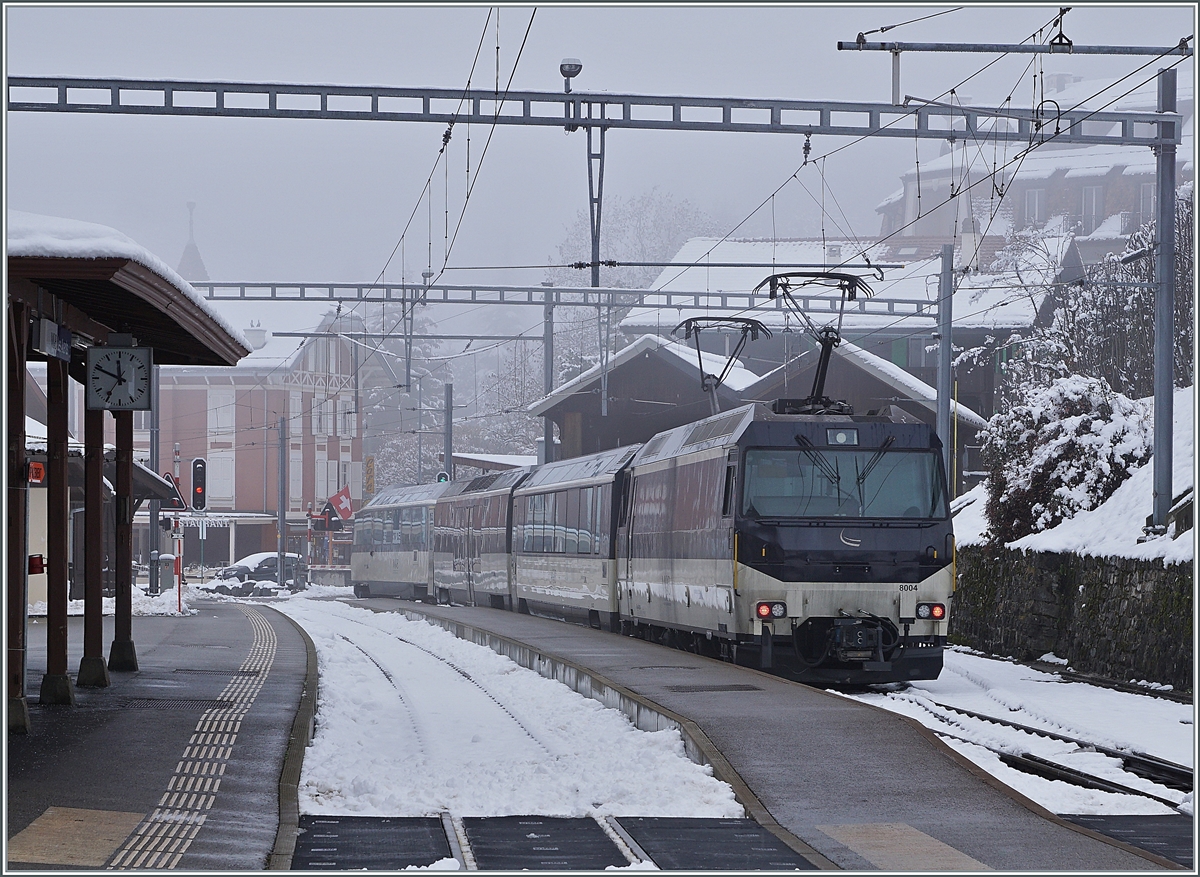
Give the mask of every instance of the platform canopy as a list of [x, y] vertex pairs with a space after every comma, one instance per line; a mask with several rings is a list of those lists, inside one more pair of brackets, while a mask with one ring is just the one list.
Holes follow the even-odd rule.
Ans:
[[48, 305], [39, 290], [56, 298], [65, 307], [57, 322], [91, 342], [106, 340], [108, 332], [133, 334], [139, 346], [153, 347], [156, 364], [233, 366], [252, 349], [246, 337], [200, 296], [189, 283], [155, 256], [122, 233], [102, 225], [11, 210], [7, 214], [8, 295], [26, 301], [36, 313]]

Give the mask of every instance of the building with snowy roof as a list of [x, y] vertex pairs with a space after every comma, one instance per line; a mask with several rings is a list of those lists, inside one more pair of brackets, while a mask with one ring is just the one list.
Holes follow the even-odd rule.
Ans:
[[[1156, 157], [1149, 148], [1117, 145], [1065, 146], [1049, 142], [1035, 148], [991, 143], [986, 129], [971, 137], [960, 131], [954, 144], [946, 144], [940, 157], [913, 167], [902, 176], [902, 186], [875, 207], [881, 218], [880, 238], [890, 239], [889, 259], [934, 240], [955, 241], [959, 266], [987, 271], [1004, 240], [1017, 230], [1051, 228], [1072, 235], [1086, 265], [1101, 260], [1107, 252], [1120, 253], [1129, 235], [1156, 216]], [[1110, 81], [1086, 81], [1066, 74], [1046, 76], [1045, 108], [1089, 108], [1129, 112], [1155, 111], [1157, 103], [1156, 82], [1152, 81], [1123, 96], [1114, 95]], [[1184, 121], [1177, 156], [1176, 178], [1179, 185], [1194, 179], [1193, 141], [1194, 107], [1192, 83], [1179, 83], [1176, 106]]]
[[[740, 357], [749, 369], [763, 375], [806, 351], [816, 350], [809, 328], [786, 305], [782, 297], [747, 306], [749, 295], [768, 275], [800, 264], [853, 272], [866, 278], [871, 293], [842, 304], [838, 289], [819, 285], [796, 288], [792, 295], [817, 328], [834, 324], [846, 341], [908, 372], [924, 384], [936, 385], [937, 339], [937, 300], [943, 260], [936, 254], [888, 261], [888, 244], [879, 242], [734, 240], [695, 238], [686, 243], [651, 288], [662, 295], [647, 294], [644, 306], [632, 309], [619, 325], [626, 334], [668, 333], [682, 321], [693, 317], [736, 316], [757, 319], [774, 334], [747, 344]], [[1083, 266], [1070, 234], [1047, 235], [1034, 247], [1012, 256], [1008, 270], [994, 273], [956, 273], [953, 300], [953, 340], [956, 350], [973, 348], [1044, 323], [1053, 315], [1054, 302], [1048, 292], [1054, 284], [1080, 278]], [[986, 418], [993, 413], [996, 387], [995, 362], [956, 369], [958, 397], [964, 406]], [[718, 356], [728, 342], [716, 332], [705, 333], [706, 350]], [[841, 268], [843, 264], [866, 264], [886, 266], [877, 271]], [[708, 267], [705, 262], [743, 265], [754, 264], [774, 267]]]
[[[710, 396], [701, 387], [700, 362], [706, 373], [719, 374], [725, 369], [726, 357], [705, 352], [699, 359], [695, 348], [659, 335], [645, 334], [612, 356], [605, 366], [595, 365], [528, 408], [530, 415], [548, 417], [558, 426], [560, 445], [556, 458], [567, 459], [647, 440], [658, 432], [711, 415]], [[718, 404], [724, 409], [740, 405], [740, 394], [759, 377], [740, 363], [734, 363], [716, 393]], [[608, 395], [607, 415], [602, 412], [601, 389], [606, 382]]]
[[[164, 367], [160, 374], [159, 443], [162, 465], [170, 465], [173, 448], [178, 444], [184, 474], [196, 456], [207, 459], [208, 504], [204, 557], [206, 566], [222, 566], [250, 553], [275, 549], [279, 487], [280, 421], [286, 422], [288, 551], [304, 553], [308, 536], [308, 511], [320, 514], [329, 497], [349, 486], [354, 509], [363, 503], [363, 425], [357, 336], [365, 330], [358, 314], [337, 311], [329, 302], [212, 301], [213, 307], [241, 328], [253, 348], [236, 368]], [[184, 514], [185, 554], [191, 562], [200, 556], [198, 517]], [[148, 413], [135, 420], [135, 444], [148, 455], [152, 423]], [[335, 535], [320, 534], [315, 556], [329, 560], [330, 539], [348, 543], [349, 528]]]

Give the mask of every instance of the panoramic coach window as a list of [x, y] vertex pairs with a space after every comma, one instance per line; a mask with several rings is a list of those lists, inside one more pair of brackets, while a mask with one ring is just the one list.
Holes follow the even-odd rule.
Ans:
[[766, 518], [804, 518], [847, 517], [860, 518], [943, 519], [948, 515], [937, 455], [930, 451], [889, 450], [866, 448], [810, 448], [801, 450], [747, 450], [741, 514]]

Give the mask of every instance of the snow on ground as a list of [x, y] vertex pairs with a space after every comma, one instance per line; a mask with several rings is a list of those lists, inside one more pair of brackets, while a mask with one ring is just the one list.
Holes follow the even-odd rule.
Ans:
[[730, 786], [712, 777], [711, 768], [688, 761], [679, 731], [640, 732], [623, 716], [482, 646], [462, 640], [443, 629], [393, 613], [376, 613], [332, 600], [314, 600], [316, 588], [271, 603], [306, 628], [317, 649], [320, 677], [316, 736], [305, 757], [299, 792], [301, 812], [335, 815], [419, 816], [450, 812], [457, 816], [533, 815], [566, 816], [610, 815], [742, 817]]
[[[189, 601], [201, 596], [208, 596], [195, 591], [191, 586], [185, 586], [181, 604], [174, 587], [153, 597], [145, 595], [138, 587], [133, 587], [132, 600], [132, 615], [137, 616], [166, 615], [194, 615], [198, 611], [190, 607]], [[46, 601], [38, 601], [28, 606], [28, 617], [43, 617], [47, 615], [48, 609]], [[72, 616], [84, 616], [85, 600], [69, 600], [67, 606], [67, 615]], [[102, 615], [107, 616], [115, 616], [115, 597], [103, 597], [102, 602]]]
[[1108, 748], [1141, 752], [1185, 766], [1194, 766], [1194, 707], [1152, 697], [1109, 690], [953, 647], [946, 652], [944, 669], [937, 680], [883, 687], [875, 692], [847, 696], [911, 717], [934, 730], [959, 739], [944, 738], [946, 743], [1006, 784], [1057, 814], [1150, 815], [1172, 813], [1172, 808], [1138, 796], [1084, 789], [1064, 782], [1043, 779], [1009, 768], [988, 747], [1012, 754], [1029, 753], [1174, 802], [1177, 809], [1191, 814], [1191, 796], [1125, 773], [1116, 759], [1068, 744], [946, 711], [935, 704], [952, 706], [1103, 745]]

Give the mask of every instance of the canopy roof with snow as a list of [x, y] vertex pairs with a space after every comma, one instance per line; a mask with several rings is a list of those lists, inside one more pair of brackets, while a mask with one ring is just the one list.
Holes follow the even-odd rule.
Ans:
[[84, 332], [79, 325], [85, 324], [97, 341], [111, 332], [131, 333], [140, 345], [154, 348], [157, 364], [234, 365], [252, 348], [245, 336], [202, 298], [191, 285], [157, 257], [119, 231], [96, 224], [11, 210], [7, 214], [7, 260], [10, 295], [26, 299], [37, 310], [37, 289], [43, 289], [82, 313], [72, 331]]

